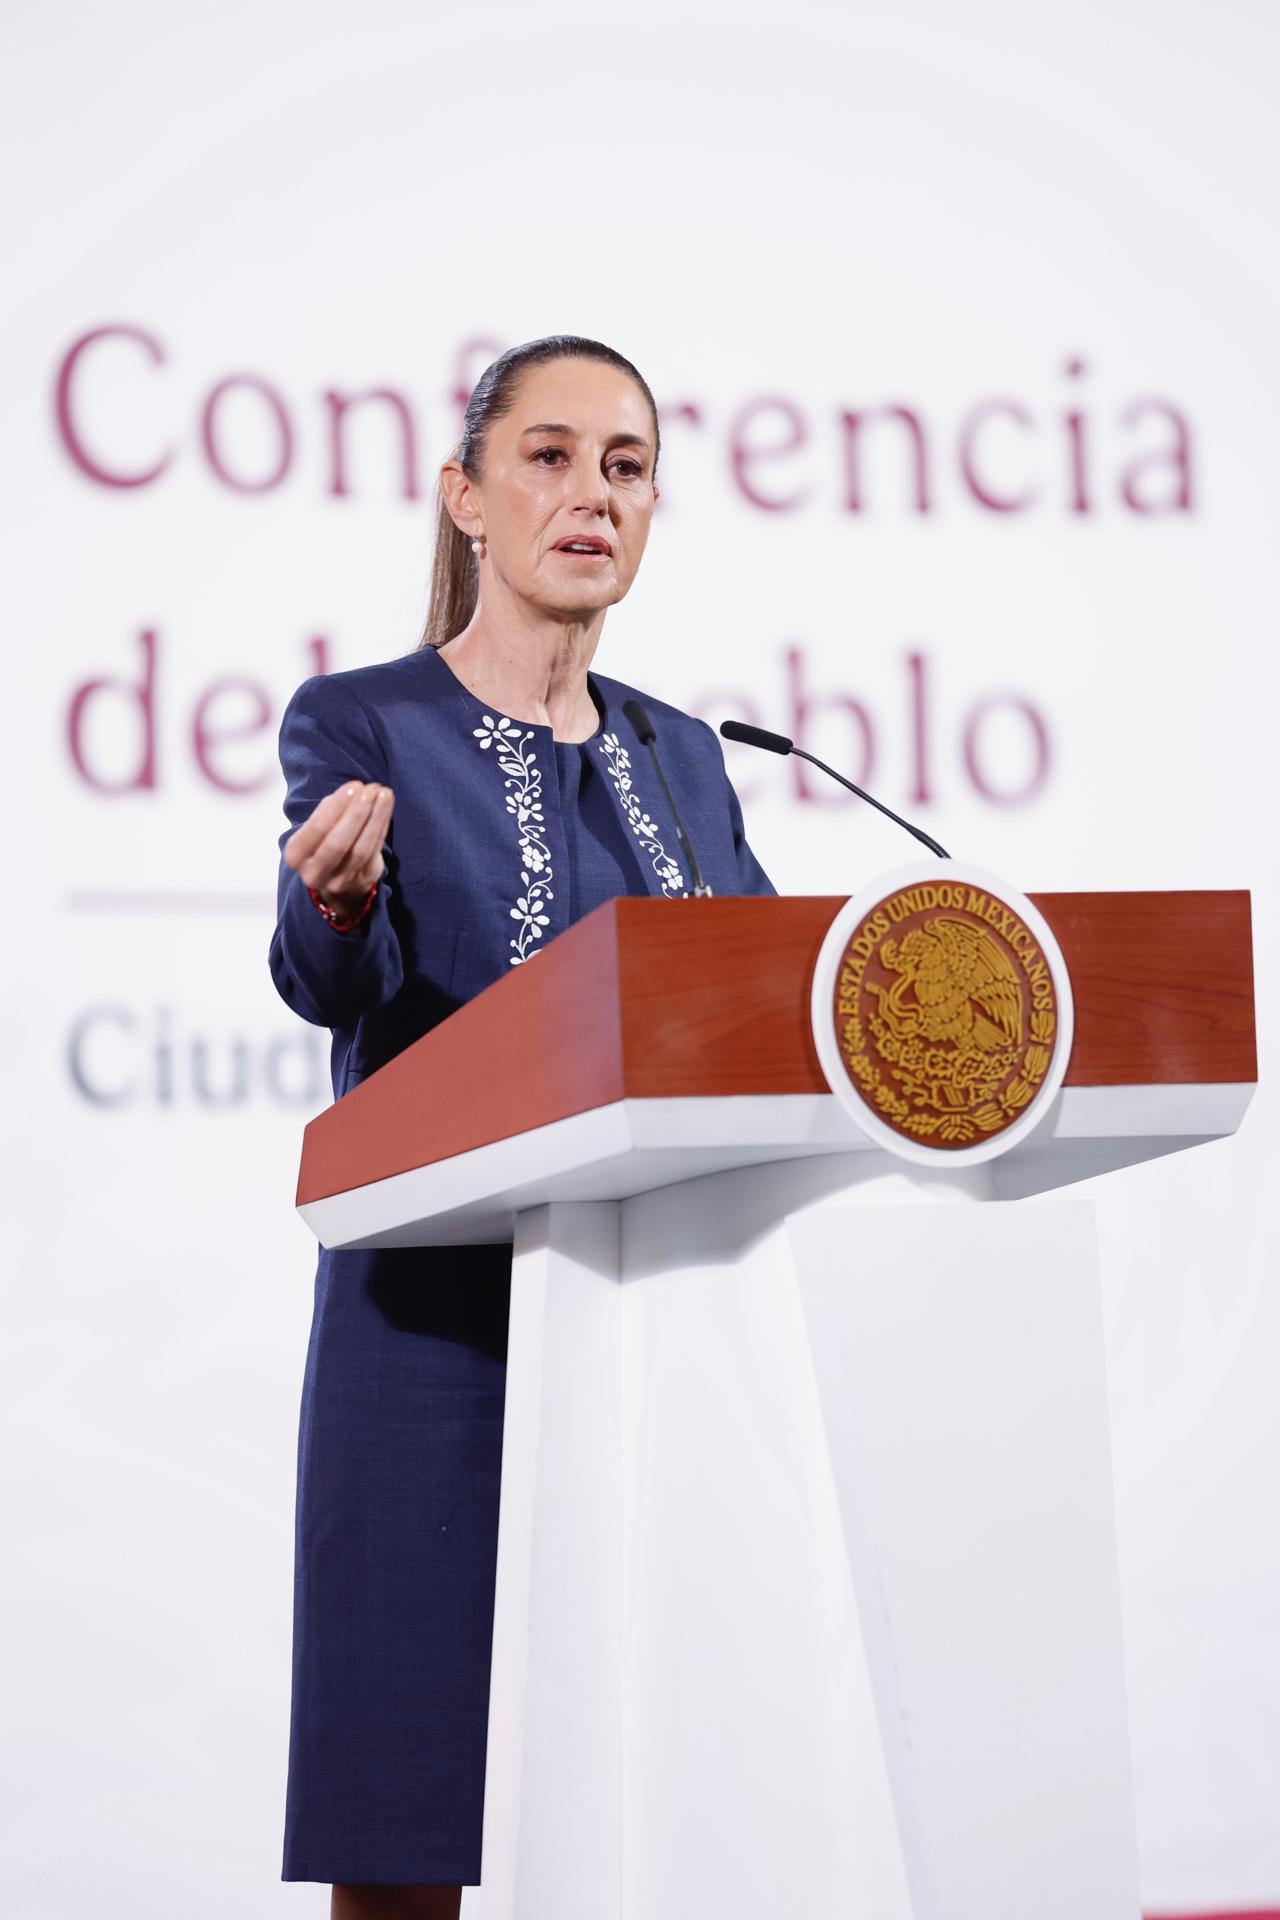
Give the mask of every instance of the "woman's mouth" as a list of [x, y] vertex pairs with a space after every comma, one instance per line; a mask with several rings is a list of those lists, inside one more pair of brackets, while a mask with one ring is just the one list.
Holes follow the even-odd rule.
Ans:
[[593, 537], [585, 538], [571, 538], [560, 541], [552, 551], [583, 559], [611, 558], [612, 550], [607, 541]]

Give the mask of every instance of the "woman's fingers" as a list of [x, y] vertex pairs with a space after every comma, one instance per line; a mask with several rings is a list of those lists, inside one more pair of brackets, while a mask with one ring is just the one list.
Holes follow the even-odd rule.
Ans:
[[372, 803], [362, 785], [350, 796], [344, 795], [339, 809], [332, 815], [319, 840], [297, 863], [297, 871], [307, 886], [321, 888], [329, 884], [333, 874], [344, 862], [369, 813]]
[[297, 871], [307, 886], [322, 889], [334, 886], [334, 876], [348, 866], [354, 846], [373, 816], [379, 794], [386, 790], [372, 784], [349, 783], [322, 800], [286, 843], [284, 851], [287, 863]]
[[384, 787], [379, 790], [368, 820], [357, 840], [351, 856], [357, 867], [355, 878], [357, 884], [366, 888], [380, 878], [384, 869], [382, 850], [389, 826], [394, 805], [393, 790]]
[[286, 862], [296, 870], [315, 852], [348, 803], [364, 793], [364, 783], [348, 782], [322, 799], [307, 818], [285, 842], [283, 852]]
[[337, 893], [366, 892], [381, 876], [385, 867], [381, 850], [388, 828], [395, 798], [389, 788], [370, 789], [375, 794], [368, 815], [346, 856], [334, 870], [326, 884]]

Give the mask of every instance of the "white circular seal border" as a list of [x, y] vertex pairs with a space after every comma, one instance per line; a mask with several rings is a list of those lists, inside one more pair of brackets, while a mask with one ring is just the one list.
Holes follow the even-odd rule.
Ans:
[[[1074, 1008], [1068, 971], [1057, 940], [1036, 906], [994, 874], [964, 862], [934, 859], [897, 868], [860, 888], [838, 912], [825, 937], [815, 965], [811, 995], [811, 1025], [819, 1060], [833, 1096], [872, 1142], [900, 1158], [936, 1169], [946, 1166], [971, 1165], [998, 1157], [1018, 1144], [1044, 1119], [1064, 1080], [1074, 1037]], [[966, 1147], [936, 1148], [904, 1136], [877, 1116], [851, 1084], [841, 1053], [833, 1008], [835, 989], [844, 950], [859, 925], [881, 902], [902, 889], [928, 883], [958, 883], [980, 890], [1015, 911], [1036, 938], [1049, 966], [1057, 999], [1058, 1029], [1052, 1059], [1041, 1087], [1022, 1114], [998, 1134]]]

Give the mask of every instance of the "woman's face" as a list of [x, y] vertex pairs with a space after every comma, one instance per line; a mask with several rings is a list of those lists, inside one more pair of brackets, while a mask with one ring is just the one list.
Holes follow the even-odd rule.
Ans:
[[630, 587], [642, 557], [658, 492], [654, 483], [654, 423], [645, 395], [629, 376], [602, 362], [568, 358], [531, 368], [521, 377], [511, 410], [488, 429], [480, 478], [448, 496], [455, 518], [468, 534], [483, 530], [482, 595], [491, 575], [519, 599], [560, 617], [584, 618], [619, 601]]

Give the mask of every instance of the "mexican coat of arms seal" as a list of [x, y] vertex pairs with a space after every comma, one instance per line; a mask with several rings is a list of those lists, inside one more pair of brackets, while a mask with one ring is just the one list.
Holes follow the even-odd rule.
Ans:
[[891, 875], [846, 903], [826, 938], [815, 975], [813, 1005], [815, 1040], [831, 1089], [881, 1144], [918, 1161], [944, 1155], [986, 1159], [1016, 1143], [1042, 1115], [1046, 1101], [1061, 1083], [1071, 1042], [1071, 990], [1057, 941], [1032, 903], [991, 876], [950, 861]]

